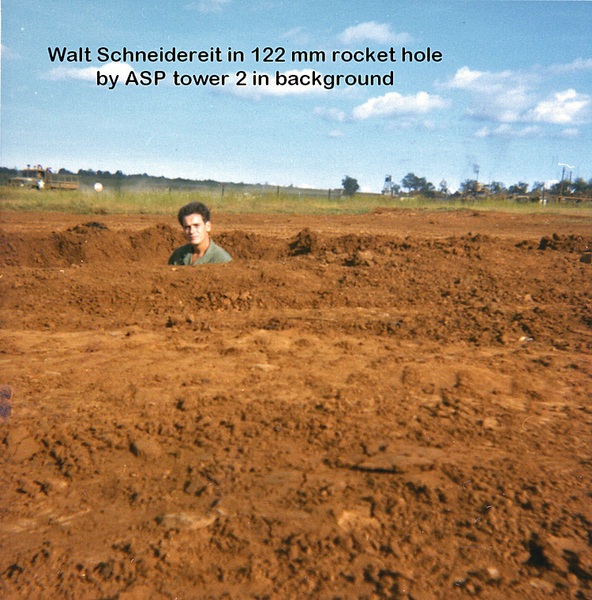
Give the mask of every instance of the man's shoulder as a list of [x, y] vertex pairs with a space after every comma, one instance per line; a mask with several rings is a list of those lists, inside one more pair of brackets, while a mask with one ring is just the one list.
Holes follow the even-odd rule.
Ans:
[[191, 244], [187, 244], [176, 249], [172, 254], [168, 262], [169, 265], [195, 265], [213, 263], [227, 263], [232, 261], [232, 257], [222, 248], [212, 241], [211, 240], [208, 248], [202, 257], [198, 258], [193, 264], [191, 261], [193, 254], [193, 248]]
[[168, 264], [178, 265], [187, 264], [185, 261], [185, 257], [189, 254], [192, 254], [192, 244], [186, 244], [174, 250], [174, 251], [169, 259]]
[[232, 261], [232, 258], [229, 253], [219, 246], [212, 241], [210, 241], [210, 244], [204, 256], [205, 258], [207, 255], [207, 262], [214, 263], [226, 263]]

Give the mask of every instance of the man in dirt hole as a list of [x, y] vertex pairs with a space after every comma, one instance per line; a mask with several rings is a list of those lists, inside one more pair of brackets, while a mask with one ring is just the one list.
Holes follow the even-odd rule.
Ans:
[[223, 249], [210, 240], [211, 221], [210, 223], [210, 210], [202, 203], [194, 201], [182, 207], [178, 213], [178, 219], [183, 229], [185, 237], [189, 243], [175, 250], [168, 261], [168, 265], [198, 265], [210, 263], [226, 263], [232, 260], [231, 256]]

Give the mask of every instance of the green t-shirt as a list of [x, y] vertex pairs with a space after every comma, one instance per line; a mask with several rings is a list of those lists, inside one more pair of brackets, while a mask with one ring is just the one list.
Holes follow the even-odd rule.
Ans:
[[203, 256], [202, 256], [192, 263], [193, 248], [192, 244], [188, 244], [176, 249], [168, 260], [168, 265], [197, 265], [211, 263], [226, 263], [232, 260], [231, 256], [223, 249], [210, 240], [210, 244]]

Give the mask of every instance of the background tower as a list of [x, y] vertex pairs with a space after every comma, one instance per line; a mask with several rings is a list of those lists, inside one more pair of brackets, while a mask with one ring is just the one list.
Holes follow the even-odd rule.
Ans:
[[388, 195], [393, 196], [392, 177], [391, 175], [386, 175], [382, 191], [383, 196], [384, 195]]

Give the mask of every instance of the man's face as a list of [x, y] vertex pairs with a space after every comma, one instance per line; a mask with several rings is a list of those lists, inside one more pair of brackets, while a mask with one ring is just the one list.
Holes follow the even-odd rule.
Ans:
[[200, 245], [209, 238], [209, 233], [211, 228], [211, 224], [209, 221], [204, 224], [203, 217], [199, 214], [192, 214], [187, 216], [183, 217], [183, 229], [186, 240], [194, 246], [198, 246]]

